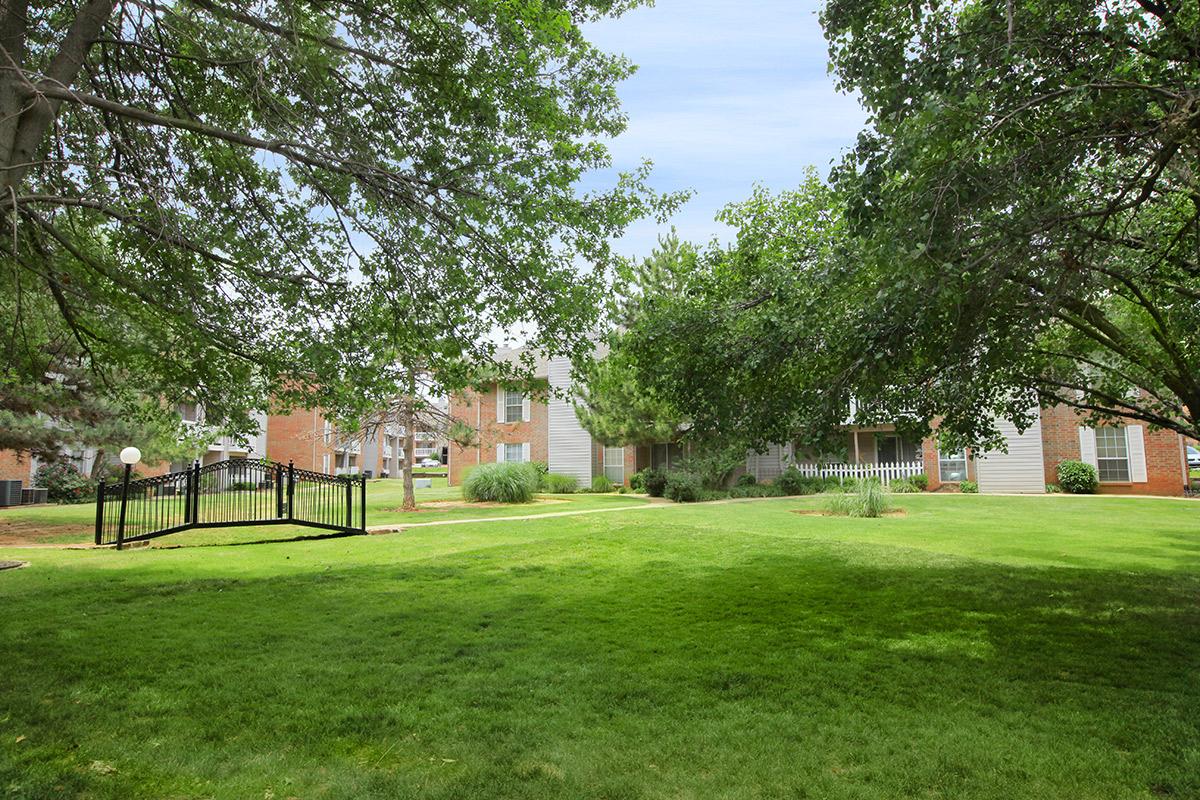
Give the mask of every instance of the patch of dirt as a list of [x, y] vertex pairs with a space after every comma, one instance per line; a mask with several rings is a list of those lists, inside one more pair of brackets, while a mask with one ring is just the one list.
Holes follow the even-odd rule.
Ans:
[[12, 569], [16, 569], [28, 566], [28, 562], [8, 560], [0, 560], [0, 571]]
[[0, 545], [20, 545], [60, 543], [70, 538], [82, 542], [90, 541], [94, 534], [94, 526], [75, 524], [52, 525], [26, 520], [14, 520], [0, 518]]
[[[532, 506], [570, 503], [570, 500], [559, 498], [540, 498], [528, 503], [518, 503], [514, 504], [494, 502], [471, 502], [459, 500], [428, 501], [419, 503], [414, 512], [433, 511], [446, 511], [458, 509], [507, 508], [518, 509]], [[406, 511], [401, 507], [385, 509], [388, 513], [414, 513]]]
[[[790, 513], [806, 516], [837, 517], [845, 517], [848, 515], [837, 514], [821, 509], [792, 509]], [[889, 511], [883, 512], [881, 516], [893, 518], [907, 516], [907, 512], [901, 508]], [[859, 517], [855, 519], [868, 519], [863, 517]]]

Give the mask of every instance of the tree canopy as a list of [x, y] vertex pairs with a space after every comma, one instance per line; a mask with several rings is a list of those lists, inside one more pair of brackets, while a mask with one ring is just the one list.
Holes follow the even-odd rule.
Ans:
[[[81, 0], [71, 3], [7, 0], [0, 4], [0, 199], [5, 235], [0, 251], [3, 368], [0, 408], [13, 407], [66, 371], [84, 373], [97, 394], [137, 391], [145, 403], [200, 401], [209, 420], [244, 433], [272, 397], [287, 403], [317, 404], [351, 418], [372, 406], [418, 352], [428, 364], [430, 330], [446, 364], [489, 360], [488, 333], [522, 325], [542, 349], [576, 354], [595, 311], [610, 238], [632, 220], [674, 203], [645, 189], [646, 165], [605, 191], [582, 195], [575, 184], [585, 172], [611, 164], [603, 140], [626, 126], [614, 87], [634, 69], [624, 58], [603, 53], [583, 39], [582, 22], [621, 12], [632, 3], [601, 0], [346, 0], [335, 2], [212, 0]], [[447, 367], [436, 372], [451, 379], [464, 371]], [[46, 438], [23, 445], [47, 450]]]
[[701, 430], [735, 431], [752, 443], [824, 437], [853, 416], [858, 422], [895, 422], [912, 434], [924, 433], [935, 419], [954, 444], [999, 445], [998, 416], [1028, 425], [1038, 404], [1074, 406], [1094, 422], [1123, 416], [1195, 436], [1200, 435], [1200, 49], [1200, 10], [1194, 2], [934, 2], [831, 0], [822, 14], [840, 87], [859, 93], [871, 122], [825, 184], [812, 175], [796, 192], [757, 192], [721, 215], [738, 233], [732, 246], [707, 250], [687, 291], [663, 293], [620, 338], [641, 380]]

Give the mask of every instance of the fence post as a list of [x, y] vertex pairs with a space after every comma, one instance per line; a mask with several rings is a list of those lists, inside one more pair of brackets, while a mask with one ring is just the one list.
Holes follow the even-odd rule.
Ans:
[[125, 464], [123, 479], [122, 483], [121, 506], [120, 508], [116, 544], [117, 551], [123, 549], [124, 531], [126, 517], [128, 494], [128, 490], [131, 474], [132, 464]]
[[192, 470], [190, 467], [185, 469], [184, 516], [183, 524], [186, 526], [191, 525], [193, 508]]
[[105, 491], [105, 482], [102, 478], [98, 483], [97, 490], [96, 515], [95, 533], [94, 538], [95, 545], [100, 545], [102, 542], [102, 535], [104, 518], [103, 514]]
[[192, 475], [192, 481], [190, 502], [193, 504], [191, 519], [192, 525], [198, 525], [200, 522], [199, 516], [200, 478], [200, 464], [198, 460], [193, 462]]
[[276, 518], [283, 518], [283, 513], [284, 494], [282, 464], [275, 464], [275, 471], [276, 508]]
[[295, 485], [294, 474], [294, 465], [292, 461], [289, 461], [288, 468], [287, 503], [287, 518], [291, 521], [294, 517], [294, 513], [293, 509], [294, 503], [294, 489]]
[[345, 478], [346, 500], [346, 527], [348, 530], [353, 528], [353, 480], [349, 477]]
[[362, 478], [360, 500], [360, 508], [361, 530], [366, 531], [366, 478], [364, 474]]

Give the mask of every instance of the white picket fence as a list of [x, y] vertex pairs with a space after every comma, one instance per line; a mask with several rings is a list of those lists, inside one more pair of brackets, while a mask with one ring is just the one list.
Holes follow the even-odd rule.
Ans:
[[877, 478], [886, 483], [894, 479], [909, 478], [924, 472], [923, 462], [913, 461], [914, 462], [870, 463], [853, 464], [849, 463], [795, 463], [794, 465], [803, 474], [810, 477], [835, 478], [841, 482], [846, 478]]

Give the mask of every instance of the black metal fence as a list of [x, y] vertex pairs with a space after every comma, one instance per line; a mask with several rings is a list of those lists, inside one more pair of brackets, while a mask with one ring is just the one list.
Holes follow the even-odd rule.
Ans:
[[185, 471], [137, 480], [125, 480], [111, 484], [100, 483], [97, 495], [95, 531], [95, 544], [116, 544], [118, 549], [128, 542], [149, 539], [193, 528], [278, 524], [292, 524], [346, 532], [365, 531], [366, 479], [332, 476], [262, 459], [230, 459], [201, 467], [198, 463]]

